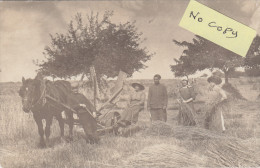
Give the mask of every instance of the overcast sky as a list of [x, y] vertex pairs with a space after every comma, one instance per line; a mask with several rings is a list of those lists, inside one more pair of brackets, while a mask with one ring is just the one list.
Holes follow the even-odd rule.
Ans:
[[[66, 31], [69, 21], [74, 17], [77, 12], [81, 12], [83, 16], [93, 11], [102, 13], [106, 10], [114, 10], [114, 15], [112, 20], [116, 22], [136, 21], [136, 25], [139, 31], [143, 32], [143, 37], [147, 39], [144, 44], [149, 51], [157, 53], [147, 64], [148, 68], [134, 74], [132, 78], [151, 78], [156, 73], [161, 74], [163, 78], [173, 78], [173, 74], [170, 70], [170, 64], [174, 63], [173, 58], [178, 58], [181, 54], [183, 49], [175, 45], [172, 41], [173, 39], [182, 40], [191, 40], [194, 36], [194, 34], [178, 26], [182, 16], [189, 2], [188, 0], [148, 0], [146, 1], [60, 1], [42, 1], [34, 2], [30, 1], [18, 2], [0, 2], [0, 82], [13, 81], [20, 81], [23, 76], [32, 78], [36, 75], [35, 71], [37, 68], [32, 61], [36, 59], [42, 60], [44, 58], [42, 53], [45, 46], [50, 44], [50, 39], [49, 34], [61, 33]], [[257, 30], [258, 34], [260, 33], [260, 10], [259, 6], [260, 0], [217, 0], [213, 1], [207, 0], [201, 0], [200, 2], [224, 14]]]

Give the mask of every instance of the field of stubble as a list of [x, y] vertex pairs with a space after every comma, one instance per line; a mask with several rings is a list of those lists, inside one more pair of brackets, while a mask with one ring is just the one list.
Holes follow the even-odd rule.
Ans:
[[[112, 135], [108, 135], [102, 136], [99, 144], [91, 145], [86, 143], [82, 137], [82, 133], [77, 128], [74, 132], [74, 139], [72, 143], [61, 142], [59, 138], [59, 129], [57, 121], [55, 119], [52, 126], [51, 144], [48, 148], [40, 149], [37, 146], [39, 138], [36, 125], [31, 114], [27, 114], [23, 112], [20, 98], [17, 93], [20, 83], [1, 83], [0, 94], [0, 164], [3, 168], [52, 167], [71, 167], [75, 168], [84, 167], [188, 167], [221, 167], [225, 166], [240, 167], [259, 167], [260, 149], [260, 99], [258, 98], [260, 91], [260, 79], [255, 79], [244, 78], [240, 79], [231, 79], [230, 82], [248, 100], [236, 100], [230, 95], [228, 109], [224, 114], [227, 130], [225, 134], [216, 134], [198, 127], [186, 127], [178, 126], [176, 121], [177, 109], [177, 105], [174, 98], [173, 92], [179, 82], [175, 80], [169, 80], [161, 81], [167, 86], [170, 98], [169, 100], [168, 119], [166, 124], [160, 122], [153, 124], [150, 123], [148, 112], [146, 110], [140, 113], [139, 124], [143, 129], [131, 137], [120, 137]], [[198, 94], [195, 107], [198, 112], [198, 120], [202, 123], [204, 111], [203, 110], [207, 84], [205, 80], [199, 80], [196, 87]], [[153, 81], [141, 80], [141, 82], [147, 86]], [[68, 126], [66, 126], [66, 133], [68, 130]], [[129, 90], [124, 91], [125, 95]]]

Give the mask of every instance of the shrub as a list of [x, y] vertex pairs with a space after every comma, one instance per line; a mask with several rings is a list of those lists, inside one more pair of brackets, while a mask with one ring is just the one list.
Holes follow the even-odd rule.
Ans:
[[232, 71], [234, 72], [230, 72], [229, 77], [232, 78], [237, 78], [245, 76], [246, 76], [248, 75], [244, 72], [240, 71]]
[[256, 68], [252, 69], [246, 69], [245, 72], [247, 76], [255, 77], [260, 76], [260, 69], [259, 68]]

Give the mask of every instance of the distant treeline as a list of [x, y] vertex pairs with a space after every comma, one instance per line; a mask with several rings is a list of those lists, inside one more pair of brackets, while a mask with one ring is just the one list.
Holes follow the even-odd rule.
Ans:
[[[229, 78], [233, 78], [246, 77], [256, 77], [260, 76], [260, 70], [258, 69], [247, 69], [244, 71], [235, 71], [231, 72], [228, 74]], [[217, 71], [213, 72], [213, 75], [220, 76], [218, 77], [224, 78], [225, 76], [226, 75], [222, 72], [220, 71]], [[201, 77], [206, 77], [206, 75], [204, 75]]]

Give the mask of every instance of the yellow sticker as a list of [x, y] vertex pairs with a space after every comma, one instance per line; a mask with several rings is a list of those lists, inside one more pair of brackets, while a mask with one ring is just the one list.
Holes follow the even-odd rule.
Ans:
[[185, 12], [179, 25], [180, 26], [186, 29], [215, 43], [241, 56], [245, 57], [250, 46], [253, 40], [256, 35], [256, 31], [251, 28], [240, 23], [212, 9], [193, 0], [191, 0]]

